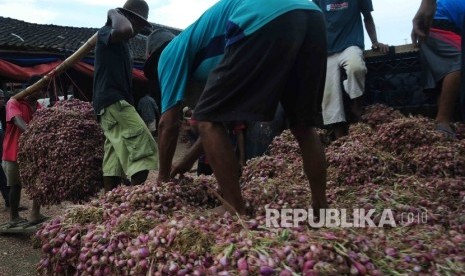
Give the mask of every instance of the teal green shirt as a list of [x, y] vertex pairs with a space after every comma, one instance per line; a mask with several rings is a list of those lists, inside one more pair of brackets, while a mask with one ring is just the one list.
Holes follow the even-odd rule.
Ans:
[[221, 0], [211, 7], [197, 20], [183, 31], [168, 44], [161, 54], [158, 66], [158, 73], [161, 90], [161, 97], [162, 113], [184, 100], [187, 83], [192, 78], [203, 81], [207, 79], [209, 74], [223, 58], [225, 48], [250, 35], [275, 18], [287, 12], [298, 9], [311, 10], [320, 10], [311, 0]]
[[327, 34], [328, 50], [329, 55], [343, 51], [347, 48], [353, 46], [357, 46], [364, 50], [364, 33], [362, 19], [362, 14], [365, 16], [370, 14], [373, 10], [372, 0], [312, 0], [317, 3], [322, 10], [325, 17]]

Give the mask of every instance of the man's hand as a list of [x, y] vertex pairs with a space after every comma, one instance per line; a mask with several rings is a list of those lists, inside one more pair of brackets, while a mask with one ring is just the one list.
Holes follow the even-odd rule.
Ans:
[[13, 117], [12, 122], [22, 131], [20, 132], [25, 132], [28, 126], [27, 124], [22, 117], [18, 115], [18, 116]]
[[178, 175], [180, 175], [180, 179], [187, 171], [189, 171], [190, 168], [186, 168], [188, 165], [181, 162], [179, 163], [173, 164], [171, 167], [170, 174], [168, 175], [163, 175], [159, 174], [157, 179], [155, 183], [160, 184], [164, 182], [167, 182], [174, 178]]
[[428, 35], [432, 20], [436, 10], [436, 0], [423, 0], [418, 11], [414, 17], [412, 21], [413, 25], [411, 36], [412, 42], [417, 46], [424, 42]]
[[111, 24], [112, 30], [110, 40], [114, 43], [123, 41], [127, 40], [131, 38], [135, 35], [132, 24], [129, 19], [124, 16], [118, 9], [110, 9], [107, 14], [107, 24]]
[[189, 149], [183, 157], [179, 162], [171, 166], [170, 177], [173, 178], [178, 175], [182, 175], [190, 170], [201, 155], [204, 153], [201, 138], [199, 137], [196, 141]]
[[108, 9], [107, 16], [107, 20], [106, 25], [112, 26], [111, 25], [113, 21], [112, 17], [113, 19], [118, 14], [122, 16], [124, 16], [116, 9], [110, 9], [109, 11]]
[[170, 178], [174, 178], [178, 175], [181, 177], [193, 167], [193, 164], [184, 160], [181, 161], [181, 162], [173, 164], [173, 165], [171, 168], [170, 174]]
[[372, 44], [372, 49], [378, 51], [380, 51], [382, 53], [388, 53], [389, 51], [389, 46], [387, 44], [379, 43], [381, 42], [376, 42]]

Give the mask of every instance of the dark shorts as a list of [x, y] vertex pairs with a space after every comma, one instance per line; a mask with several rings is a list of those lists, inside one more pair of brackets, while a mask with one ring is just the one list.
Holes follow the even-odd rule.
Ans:
[[442, 80], [447, 74], [461, 70], [461, 42], [454, 43], [461, 38], [459, 35], [449, 31], [444, 31], [436, 32], [432, 29], [428, 38], [421, 46], [420, 50], [422, 61], [428, 65], [423, 67], [425, 83], [425, 88], [434, 88], [438, 82]]
[[226, 49], [223, 60], [210, 74], [205, 88], [194, 111], [195, 120], [220, 122], [231, 121], [272, 121], [278, 102], [281, 102], [291, 125], [303, 124], [311, 126], [317, 125], [319, 121], [326, 69], [326, 34], [324, 20], [321, 11], [294, 10], [278, 17], [250, 36]]

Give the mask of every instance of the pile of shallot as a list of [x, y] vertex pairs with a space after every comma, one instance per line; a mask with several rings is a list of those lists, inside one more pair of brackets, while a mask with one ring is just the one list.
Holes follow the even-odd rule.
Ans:
[[[220, 204], [212, 191], [218, 188], [214, 177], [191, 176], [158, 185], [149, 181], [143, 185], [132, 187], [121, 186], [84, 205], [70, 209], [62, 216], [45, 223], [35, 235], [36, 245], [41, 247], [43, 257], [38, 265], [38, 274], [85, 275], [382, 275], [456, 275], [465, 272], [465, 175], [463, 170], [465, 144], [461, 140], [451, 141], [439, 136], [429, 128], [431, 122], [421, 117], [398, 117], [383, 123], [373, 114], [368, 114], [371, 123], [354, 125], [349, 136], [334, 142], [326, 148], [328, 163], [328, 180], [327, 193], [331, 207], [340, 212], [347, 211], [347, 223], [356, 221], [352, 210], [365, 210], [373, 213], [365, 227], [319, 227], [312, 216], [294, 224], [284, 215], [270, 217], [270, 209], [279, 212], [286, 209], [307, 210], [311, 205], [311, 190], [302, 169], [302, 162], [297, 144], [288, 130], [276, 138], [269, 149], [270, 154], [250, 160], [244, 169], [241, 181], [242, 192], [250, 215], [240, 217], [234, 214], [217, 215], [206, 211]], [[390, 210], [389, 224], [381, 224], [385, 210]], [[386, 107], [378, 106], [372, 109], [377, 112]], [[383, 113], [387, 116], [394, 112], [390, 109]]]
[[23, 186], [28, 196], [42, 205], [49, 205], [58, 204], [63, 201], [82, 202], [95, 195], [102, 188], [102, 165], [104, 136], [99, 126], [90, 103], [76, 100], [60, 101], [54, 106], [50, 108], [39, 109], [34, 115], [26, 131], [21, 135], [19, 143], [18, 163]]

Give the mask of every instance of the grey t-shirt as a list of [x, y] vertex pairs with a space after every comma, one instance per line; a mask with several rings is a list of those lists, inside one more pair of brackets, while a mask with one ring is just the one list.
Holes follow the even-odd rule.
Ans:
[[93, 91], [93, 105], [94, 109], [97, 114], [104, 108], [112, 104], [121, 100], [125, 100], [132, 105], [134, 105], [134, 100], [132, 94], [132, 59], [127, 42], [110, 43], [111, 26], [103, 26], [98, 32], [97, 43], [95, 49], [95, 65]]
[[159, 112], [158, 107], [154, 99], [147, 95], [140, 99], [137, 108], [138, 113], [139, 112], [140, 116], [143, 120], [146, 123], [150, 123], [156, 121], [156, 117]]
[[361, 14], [367, 15], [373, 11], [372, 0], [313, 0], [321, 9], [325, 17], [328, 42], [328, 54], [332, 54], [340, 52], [351, 46], [357, 46], [364, 50], [364, 34]]

